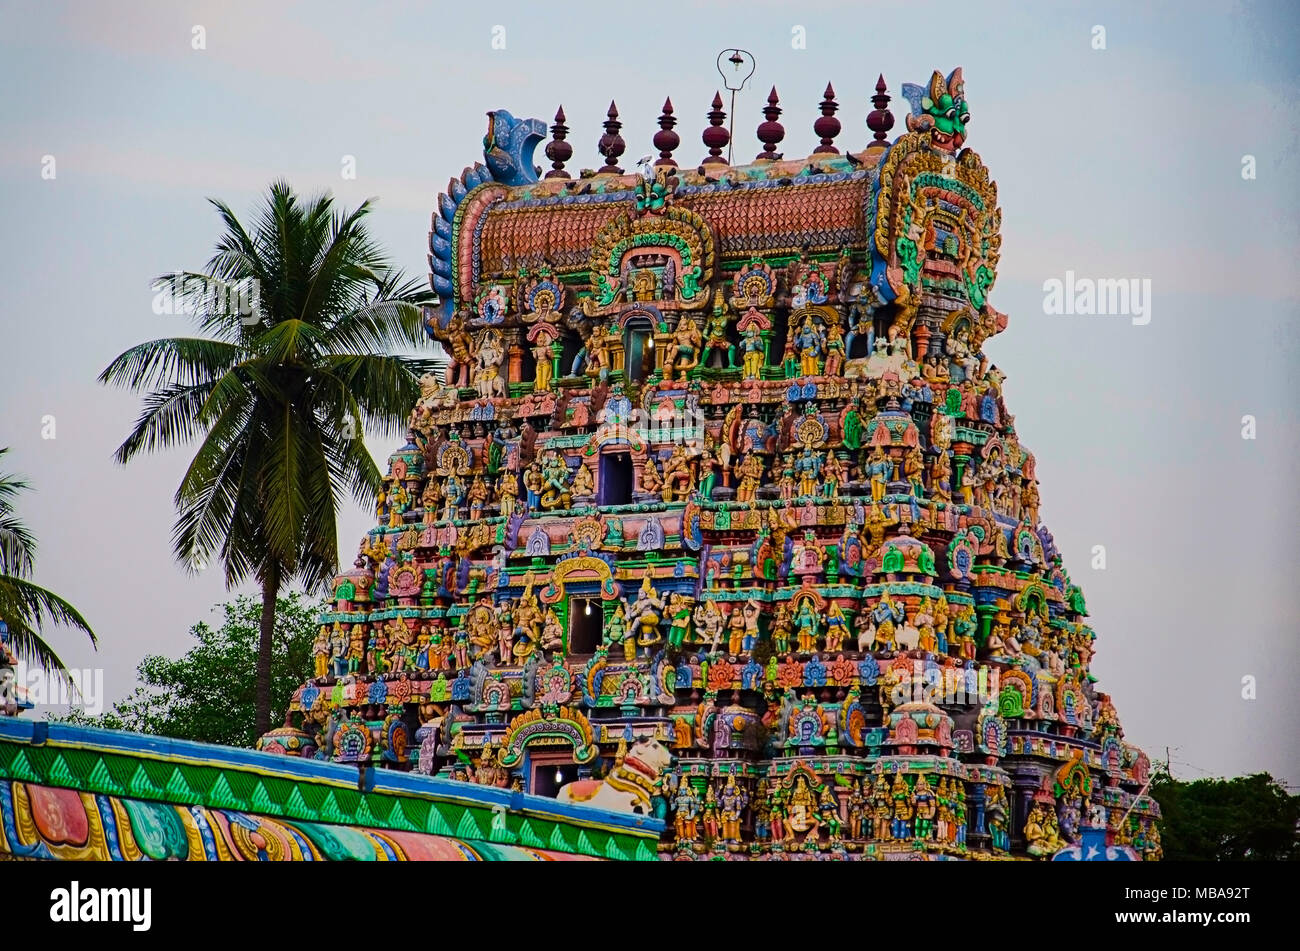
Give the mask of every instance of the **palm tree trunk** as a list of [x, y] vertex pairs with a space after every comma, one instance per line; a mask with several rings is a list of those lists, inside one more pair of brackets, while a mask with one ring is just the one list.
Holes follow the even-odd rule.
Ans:
[[256, 673], [256, 711], [255, 734], [259, 738], [271, 729], [271, 671], [276, 603], [280, 585], [279, 565], [271, 565], [262, 577], [262, 609], [259, 645]]

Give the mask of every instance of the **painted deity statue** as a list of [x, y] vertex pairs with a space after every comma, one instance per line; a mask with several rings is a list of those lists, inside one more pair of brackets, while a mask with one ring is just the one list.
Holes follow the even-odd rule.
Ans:
[[539, 496], [538, 503], [543, 510], [567, 509], [571, 507], [571, 497], [569, 485], [569, 470], [559, 453], [551, 452], [546, 455], [541, 463]]
[[742, 375], [745, 380], [759, 379], [765, 362], [765, 353], [766, 347], [759, 329], [755, 324], [750, 324], [742, 333], [740, 344], [742, 355]]
[[690, 635], [690, 626], [692, 614], [692, 600], [679, 592], [672, 592], [669, 597], [667, 605], [667, 612], [671, 620], [668, 638], [668, 644], [675, 649], [680, 649]]
[[624, 659], [632, 662], [636, 657], [636, 639], [629, 630], [624, 604], [621, 600], [616, 603], [614, 611], [605, 625], [605, 635], [607, 643], [616, 648], [621, 645]]
[[872, 451], [864, 467], [869, 480], [872, 501], [876, 503], [881, 502], [887, 490], [887, 485], [893, 474], [894, 465], [892, 460], [885, 454], [883, 448], [877, 444]]
[[821, 498], [832, 500], [838, 498], [840, 486], [846, 481], [847, 476], [843, 462], [836, 456], [833, 450], [828, 450], [822, 472]]
[[821, 358], [825, 344], [823, 333], [811, 316], [806, 316], [797, 333], [793, 338], [799, 357], [799, 371], [801, 376], [816, 376], [821, 374], [822, 368]]
[[679, 501], [688, 498], [693, 488], [693, 478], [691, 470], [690, 460], [683, 445], [679, 443], [674, 447], [670, 456], [665, 462], [662, 475], [663, 479], [662, 497], [665, 502]]
[[784, 653], [789, 650], [790, 640], [794, 630], [793, 616], [788, 602], [782, 602], [777, 608], [772, 623], [770, 632], [774, 650], [778, 653]]
[[736, 473], [740, 480], [736, 490], [735, 501], [746, 503], [755, 501], [757, 490], [762, 483], [766, 467], [761, 456], [753, 451], [745, 455], [736, 467]]
[[793, 621], [798, 643], [798, 651], [805, 654], [814, 653], [817, 649], [817, 642], [819, 634], [821, 618], [810, 597], [805, 597], [800, 602], [794, 613]]
[[709, 598], [694, 609], [694, 618], [696, 633], [699, 640], [710, 645], [711, 649], [715, 651], [721, 638], [724, 621], [722, 613], [715, 600]]
[[794, 467], [795, 474], [798, 480], [798, 497], [803, 498], [812, 498], [818, 495], [820, 484], [820, 477], [824, 459], [810, 447], [806, 446], [795, 460]]
[[728, 318], [725, 308], [720, 304], [714, 308], [710, 317], [706, 322], [704, 334], [703, 356], [702, 361], [706, 366], [715, 352], [725, 353], [727, 368], [735, 368], [735, 348], [728, 338]]
[[674, 800], [676, 842], [679, 847], [689, 847], [699, 838], [698, 821], [702, 807], [702, 803], [689, 780], [684, 778], [679, 782]]
[[877, 650], [896, 650], [897, 646], [895, 633], [896, 626], [904, 622], [906, 616], [904, 604], [892, 602], [886, 591], [872, 611], [872, 620], [875, 627], [874, 642]]
[[629, 608], [628, 614], [635, 632], [637, 645], [648, 649], [661, 643], [663, 639], [659, 627], [665, 608], [665, 603], [655, 590], [651, 582], [650, 574], [646, 572], [636, 599]]
[[748, 797], [736, 782], [735, 774], [729, 774], [719, 798], [719, 817], [721, 821], [721, 840], [728, 845], [739, 845], [741, 837], [740, 825], [745, 807], [748, 803]]
[[687, 313], [682, 315], [672, 337], [672, 345], [674, 349], [674, 358], [670, 366], [681, 381], [685, 381], [689, 372], [699, 365], [704, 344], [703, 337], [691, 314]]
[[845, 344], [842, 332], [837, 322], [832, 322], [827, 329], [825, 345], [826, 357], [823, 372], [825, 376], [838, 376], [843, 372], [845, 357]]
[[829, 654], [842, 650], [844, 642], [850, 634], [848, 619], [840, 605], [837, 601], [831, 605], [826, 618], [827, 623], [825, 639], [825, 649]]

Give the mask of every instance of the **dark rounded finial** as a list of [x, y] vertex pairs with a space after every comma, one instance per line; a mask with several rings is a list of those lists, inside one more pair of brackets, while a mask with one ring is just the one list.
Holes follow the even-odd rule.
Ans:
[[552, 170], [546, 173], [544, 177], [548, 178], [568, 179], [572, 177], [564, 169], [564, 163], [572, 156], [573, 148], [566, 140], [568, 128], [565, 124], [565, 115], [561, 105], [557, 110], [555, 117], [555, 124], [551, 126], [552, 140], [546, 145], [545, 152], [546, 157], [552, 161]]
[[784, 127], [777, 121], [782, 112], [779, 106], [779, 100], [776, 89], [772, 86], [764, 112], [765, 121], [758, 126], [757, 137], [764, 145], [763, 151], [756, 156], [756, 160], [774, 160], [782, 157], [776, 151], [776, 145], [783, 140], [785, 133]]
[[626, 144], [619, 132], [623, 124], [618, 121], [618, 109], [612, 100], [607, 113], [607, 119], [604, 124], [605, 133], [598, 142], [598, 150], [605, 159], [605, 165], [596, 171], [599, 174], [611, 173], [620, 174], [624, 171], [616, 164], [619, 158], [625, 150]]
[[711, 111], [706, 114], [710, 124], [704, 131], [702, 135], [702, 141], [709, 150], [709, 155], [702, 161], [702, 165], [727, 164], [727, 160], [722, 157], [722, 151], [727, 145], [730, 140], [730, 133], [724, 126], [726, 115], [722, 108], [723, 102], [719, 93], [715, 92]]
[[891, 98], [886, 92], [887, 87], [882, 73], [875, 87], [876, 93], [872, 98], [874, 109], [868, 116], [866, 121], [873, 134], [874, 143], [884, 143], [888, 132], [894, 125], [894, 117], [888, 108]]
[[833, 145], [833, 139], [841, 130], [841, 123], [835, 116], [839, 106], [835, 99], [835, 95], [832, 85], [828, 83], [820, 106], [821, 116], [814, 122], [814, 133], [820, 137], [820, 143], [813, 154], [838, 154], [839, 150]]
[[680, 145], [680, 137], [673, 129], [677, 122], [673, 114], [673, 108], [670, 98], [666, 98], [661, 115], [658, 121], [661, 130], [652, 137], [653, 147], [659, 150], [659, 158], [655, 161], [654, 166], [678, 167], [671, 153]]

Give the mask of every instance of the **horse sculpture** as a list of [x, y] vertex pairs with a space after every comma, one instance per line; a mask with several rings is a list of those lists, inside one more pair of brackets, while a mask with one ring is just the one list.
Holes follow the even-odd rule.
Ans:
[[610, 811], [651, 815], [653, 811], [651, 800], [659, 775], [671, 764], [672, 754], [655, 739], [643, 737], [636, 740], [620, 763], [602, 780], [578, 780], [561, 787], [556, 798], [560, 802], [590, 806]]

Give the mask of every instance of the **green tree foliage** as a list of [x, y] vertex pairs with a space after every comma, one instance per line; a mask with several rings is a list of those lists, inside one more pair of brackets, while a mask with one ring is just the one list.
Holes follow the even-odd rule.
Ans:
[[190, 571], [219, 559], [229, 587], [254, 579], [262, 590], [261, 638], [256, 676], [258, 729], [269, 728], [272, 630], [276, 596], [295, 580], [311, 592], [330, 582], [338, 566], [337, 513], [345, 495], [369, 505], [383, 476], [360, 438], [366, 428], [391, 437], [404, 431], [409, 412], [419, 396], [419, 376], [436, 369], [436, 362], [392, 353], [425, 345], [422, 306], [435, 300], [427, 286], [396, 271], [366, 228], [369, 202], [352, 211], [338, 210], [329, 195], [302, 199], [285, 182], [276, 182], [247, 228], [224, 203], [213, 201], [225, 229], [204, 273], [178, 272], [157, 279], [161, 303], [193, 319], [201, 336], [157, 339], [122, 352], [102, 373], [99, 381], [143, 393], [143, 411], [115, 456], [122, 465], [141, 455], [197, 441], [198, 447], [175, 496], [174, 554]]
[[1188, 861], [1300, 861], [1300, 796], [1292, 796], [1266, 772], [1229, 779], [1204, 779], [1184, 783], [1162, 772], [1151, 785], [1150, 794], [1160, 805], [1162, 813], [1161, 836], [1165, 860]]
[[[261, 600], [242, 596], [213, 610], [221, 612], [222, 622], [216, 629], [204, 621], [194, 624], [189, 633], [199, 643], [178, 659], [155, 655], [146, 656], [137, 667], [142, 686], [100, 716], [90, 716], [76, 711], [62, 721], [203, 742], [251, 747], [259, 734], [256, 724], [256, 670], [261, 629]], [[272, 714], [281, 722], [294, 689], [312, 675], [311, 652], [322, 604], [309, 602], [295, 592], [276, 600], [271, 677]]]
[[[66, 666], [42, 635], [43, 628], [54, 624], [80, 629], [96, 644], [95, 635], [81, 614], [67, 601], [32, 582], [37, 546], [35, 538], [16, 513], [15, 504], [20, 494], [30, 488], [26, 481], [6, 472], [0, 472], [0, 621], [5, 625], [4, 636], [8, 647], [18, 659], [38, 665], [48, 671], [66, 672]], [[11, 450], [0, 446], [0, 461]]]

